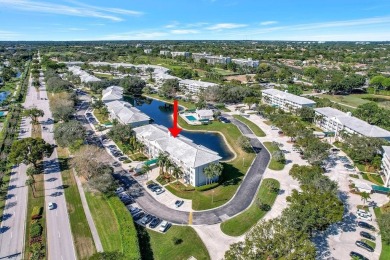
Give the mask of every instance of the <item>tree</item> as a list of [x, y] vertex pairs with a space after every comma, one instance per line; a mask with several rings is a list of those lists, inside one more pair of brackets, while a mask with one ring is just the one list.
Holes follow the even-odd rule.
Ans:
[[29, 185], [32, 190], [33, 196], [35, 198], [36, 198], [35, 193], [35, 181], [34, 179], [30, 177], [30, 178], [27, 179], [25, 183], [25, 185]]
[[386, 245], [390, 245], [390, 212], [385, 212], [387, 213], [382, 213], [380, 217], [378, 219], [378, 224], [380, 228], [380, 232], [382, 240]]
[[33, 167], [28, 167], [26, 171], [27, 176], [29, 176], [35, 181], [34, 175], [39, 174], [40, 172], [39, 168], [36, 168], [32, 166]]
[[126, 77], [122, 79], [121, 79], [119, 84], [122, 88], [123, 87], [125, 93], [129, 95], [135, 96], [143, 94], [142, 93], [142, 89], [146, 86], [146, 82], [140, 78], [138, 77]]
[[76, 169], [78, 175], [83, 177], [87, 180], [92, 179], [95, 175], [99, 175], [102, 171], [104, 172], [110, 160], [107, 154], [103, 149], [96, 146], [88, 145], [84, 145], [79, 150], [74, 153], [74, 157], [71, 160], [71, 166]]
[[151, 67], [148, 67], [144, 70], [149, 74], [150, 80], [153, 80], [152, 76], [152, 72], [153, 73], [155, 69]]
[[300, 96], [302, 94], [303, 94], [302, 88], [300, 86], [294, 85], [289, 85], [287, 89], [288, 93], [289, 93]]
[[92, 108], [96, 109], [100, 109], [105, 106], [104, 102], [101, 100], [97, 100], [92, 103]]
[[131, 138], [134, 136], [131, 125], [116, 124], [110, 130], [107, 135], [113, 140], [116, 142], [120, 142], [123, 144], [129, 143]]
[[167, 98], [171, 98], [176, 96], [176, 94], [179, 90], [179, 81], [176, 79], [167, 79], [160, 88], [159, 91], [159, 95]]
[[245, 240], [231, 245], [229, 250], [225, 254], [225, 260], [253, 260], [260, 259], [264, 260], [275, 259], [300, 259], [304, 260], [315, 259], [316, 255], [316, 249], [313, 243], [308, 239], [307, 235], [297, 232], [289, 227], [289, 223], [284, 217], [261, 222], [257, 225], [245, 236]]
[[205, 167], [203, 171], [208, 180], [212, 183], [215, 178], [221, 176], [223, 169], [223, 165], [219, 163], [211, 163], [206, 167]]
[[168, 158], [167, 154], [160, 152], [158, 155], [157, 159], [158, 161], [158, 166], [160, 167], [159, 171], [160, 175], [162, 174], [163, 170], [163, 169]]
[[142, 172], [148, 175], [149, 171], [150, 173], [151, 168], [149, 164], [144, 163], [142, 166]]
[[99, 169], [99, 174], [97, 174], [91, 177], [88, 181], [88, 186], [93, 189], [98, 191], [106, 195], [110, 195], [115, 189], [115, 183], [114, 179], [112, 175], [113, 170], [110, 166], [106, 164], [107, 165], [102, 165]]
[[24, 110], [24, 111], [23, 115], [31, 118], [33, 124], [37, 124], [38, 122], [38, 117], [43, 117], [44, 115], [44, 111], [35, 107], [32, 107], [34, 108]]
[[36, 168], [38, 167], [37, 163], [45, 156], [47, 157], [50, 156], [53, 150], [52, 146], [44, 141], [43, 139], [39, 138], [33, 138], [29, 137], [27, 138], [21, 139], [14, 142], [11, 148], [11, 153], [10, 151], [9, 158], [10, 162], [17, 164], [20, 163], [24, 163], [27, 165], [31, 163]]
[[299, 116], [301, 117], [303, 121], [309, 122], [313, 122], [314, 121], [315, 113], [314, 109], [309, 107], [303, 107], [297, 111]]
[[248, 152], [248, 153], [253, 151], [253, 149], [250, 143], [250, 139], [248, 137], [244, 136], [240, 136], [237, 141], [240, 147], [246, 152]]
[[380, 150], [383, 144], [383, 140], [377, 138], [373, 138], [361, 136], [354, 134], [352, 135], [346, 135], [343, 137], [344, 139], [343, 147], [348, 151], [348, 153], [352, 160], [362, 163], [367, 164], [373, 160]]
[[173, 176], [177, 179], [182, 175], [182, 171], [180, 167], [176, 165], [174, 165], [172, 169], [172, 172]]
[[368, 200], [369, 199], [371, 199], [371, 197], [369, 193], [365, 192], [362, 192], [360, 193], [361, 199], [365, 205]]
[[248, 109], [252, 109], [251, 108], [253, 104], [257, 104], [259, 103], [259, 99], [257, 97], [253, 97], [254, 96], [250, 97], [245, 97], [243, 101], [244, 103], [248, 105]]
[[78, 144], [84, 140], [85, 134], [85, 130], [83, 126], [80, 122], [75, 120], [71, 120], [71, 121], [58, 124], [55, 128], [54, 132], [54, 136], [58, 144], [59, 145], [63, 147], [70, 147]]

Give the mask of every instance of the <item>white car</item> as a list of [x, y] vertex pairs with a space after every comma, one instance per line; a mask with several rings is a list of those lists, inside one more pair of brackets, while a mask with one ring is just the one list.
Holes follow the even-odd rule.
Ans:
[[371, 216], [365, 214], [359, 213], [357, 213], [357, 218], [359, 219], [372, 221], [372, 220]]
[[53, 202], [49, 202], [48, 204], [48, 208], [49, 210], [53, 210], [55, 208], [55, 204]]
[[168, 222], [167, 221], [163, 221], [160, 226], [159, 230], [160, 232], [164, 232], [169, 228], [171, 224]]
[[372, 217], [372, 214], [368, 211], [361, 209], [357, 209], [357, 214], [362, 214], [367, 215], [371, 217]]

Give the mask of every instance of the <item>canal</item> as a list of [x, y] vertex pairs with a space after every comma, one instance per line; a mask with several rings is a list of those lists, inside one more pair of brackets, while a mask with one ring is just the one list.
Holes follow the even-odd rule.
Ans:
[[[172, 120], [173, 106], [158, 100], [150, 99], [137, 99], [136, 101], [126, 100], [130, 102], [141, 111], [146, 114], [153, 119], [156, 124], [159, 124], [169, 128], [172, 127]], [[227, 146], [223, 138], [220, 134], [216, 133], [211, 133], [193, 132], [182, 130], [180, 134], [192, 140], [195, 144], [199, 144], [204, 146], [214, 151], [219, 153], [223, 160], [228, 160], [232, 158], [233, 154]]]

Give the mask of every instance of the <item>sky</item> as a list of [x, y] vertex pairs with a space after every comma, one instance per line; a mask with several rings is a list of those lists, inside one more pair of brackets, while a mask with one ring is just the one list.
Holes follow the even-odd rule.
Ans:
[[390, 0], [382, 0], [252, 0], [76, 0], [0, 0], [0, 40], [49, 40], [53, 41], [74, 40], [229, 40], [285, 40], [308, 41], [390, 41]]

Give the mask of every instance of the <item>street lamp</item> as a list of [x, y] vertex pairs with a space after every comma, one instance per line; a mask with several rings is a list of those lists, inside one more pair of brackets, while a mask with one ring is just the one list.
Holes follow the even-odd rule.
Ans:
[[213, 199], [215, 190], [212, 190], [212, 205], [213, 203]]

